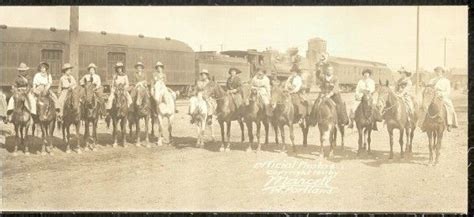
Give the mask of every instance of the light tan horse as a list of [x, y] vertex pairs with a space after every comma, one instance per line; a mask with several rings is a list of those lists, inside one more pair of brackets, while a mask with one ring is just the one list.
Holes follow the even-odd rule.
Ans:
[[163, 143], [163, 138], [164, 120], [167, 119], [169, 138], [168, 145], [172, 144], [172, 123], [176, 109], [176, 103], [177, 93], [173, 92], [165, 86], [163, 87], [155, 87], [154, 89], [153, 98], [155, 102], [155, 109], [157, 121], [159, 127], [157, 145], [162, 147]]

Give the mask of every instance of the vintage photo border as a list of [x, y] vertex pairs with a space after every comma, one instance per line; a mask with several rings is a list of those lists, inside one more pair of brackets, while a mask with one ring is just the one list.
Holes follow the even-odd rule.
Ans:
[[[471, 46], [474, 38], [471, 34], [474, 26], [474, 22], [472, 21], [474, 1], [462, 0], [364, 0], [360, 1], [356, 0], [321, 0], [317, 1], [313, 0], [160, 0], [100, 0], [0, 0], [0, 6], [22, 6], [63, 6], [70, 5], [95, 6], [93, 5], [102, 6], [116, 5], [125, 6], [164, 6], [169, 5], [192, 6], [293, 6], [379, 6], [402, 6], [418, 5], [423, 6], [438, 5], [451, 5], [456, 6], [466, 5], [469, 7], [468, 14], [468, 85], [469, 92], [474, 85], [473, 76], [469, 75], [474, 63], [474, 50]], [[468, 193], [467, 216], [474, 215], [474, 178], [474, 154], [474, 136], [472, 135], [474, 119], [473, 110], [474, 94], [468, 94], [468, 153]], [[318, 213], [280, 213], [276, 212], [262, 213], [248, 213], [242, 212], [234, 213], [230, 212], [214, 213], [207, 213], [203, 212], [197, 213], [163, 213], [135, 212], [126, 214], [132, 216], [144, 215], [148, 216], [155, 215], [178, 216], [191, 215], [195, 216], [208, 215], [251, 215], [256, 216], [263, 215], [286, 216], [292, 215], [301, 216], [318, 215]], [[332, 215], [357, 216], [361, 214], [365, 216], [382, 215], [414, 215], [435, 214], [437, 213], [356, 213], [347, 212], [343, 213], [324, 213], [324, 215]], [[60, 214], [55, 212], [47, 213], [19, 212], [4, 212], [0, 215], [11, 216], [39, 215]], [[112, 215], [116, 216], [125, 214], [120, 212], [104, 213], [80, 212], [73, 215], [98, 216]], [[452, 214], [459, 215], [453, 212]], [[72, 212], [67, 214], [73, 214]]]

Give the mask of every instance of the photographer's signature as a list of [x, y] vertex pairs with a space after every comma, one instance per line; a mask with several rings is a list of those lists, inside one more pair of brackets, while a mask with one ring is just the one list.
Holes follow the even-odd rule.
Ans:
[[300, 160], [271, 160], [269, 161], [259, 162], [255, 164], [254, 169], [262, 169], [269, 177], [262, 189], [263, 191], [271, 193], [308, 193], [312, 194], [327, 193], [327, 194], [331, 193], [335, 188], [331, 186], [331, 182], [337, 174], [337, 170], [335, 164], [325, 164], [321, 162], [307, 162]]

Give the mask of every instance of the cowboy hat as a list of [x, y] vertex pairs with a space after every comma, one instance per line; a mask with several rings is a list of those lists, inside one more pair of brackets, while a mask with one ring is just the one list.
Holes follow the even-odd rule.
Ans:
[[141, 62], [137, 62], [134, 67], [137, 68], [138, 66], [142, 66], [140, 67], [144, 68], [144, 64]]
[[67, 70], [67, 69], [71, 69], [74, 67], [69, 63], [65, 63], [62, 67], [61, 71], [63, 72]]
[[121, 62], [117, 62], [114, 67], [115, 68], [124, 68], [124, 64]]
[[412, 74], [412, 73], [408, 71], [403, 67], [402, 67], [397, 71], [400, 73], [404, 73], [408, 76], [411, 76]]
[[440, 71], [444, 73], [447, 71], [443, 68], [444, 67], [439, 66], [435, 68], [434, 69], [435, 72]]
[[155, 65], [155, 68], [160, 67], [164, 68], [163, 62], [162, 64], [159, 60]]
[[299, 65], [293, 64], [291, 68], [290, 67], [290, 72], [294, 72], [301, 73], [301, 71], [298, 66]]
[[242, 71], [237, 68], [233, 67], [232, 67], [228, 70], [228, 74], [232, 73], [231, 72], [231, 71], [235, 71], [237, 73], [235, 74], [240, 74]]
[[207, 69], [202, 69], [200, 73], [201, 74], [205, 74], [209, 75], [209, 73]]
[[49, 70], [49, 64], [43, 61], [44, 62], [40, 62], [38, 66], [38, 70], [42, 69], [41, 68], [41, 66], [45, 66], [47, 70], [48, 68]]
[[25, 71], [29, 70], [29, 68], [26, 64], [22, 62], [23, 63], [20, 63], [19, 67], [16, 69], [19, 71]]
[[89, 70], [91, 68], [97, 69], [97, 67], [94, 63], [90, 63], [87, 68]]
[[368, 69], [364, 69], [366, 70], [363, 70], [361, 74], [364, 75], [365, 73], [369, 73], [371, 76], [373, 74], [372, 70]]

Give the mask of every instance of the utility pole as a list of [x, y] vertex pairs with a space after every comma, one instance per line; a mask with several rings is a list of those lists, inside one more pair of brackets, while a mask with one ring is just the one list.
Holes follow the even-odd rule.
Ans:
[[416, 83], [415, 90], [418, 95], [419, 89], [419, 82], [420, 78], [419, 73], [419, 9], [420, 9], [418, 5], [417, 8], [417, 14], [416, 35]]
[[443, 65], [446, 70], [447, 56], [447, 39], [448, 38], [444, 37], [444, 65]]
[[200, 46], [200, 50], [202, 53], [202, 43]]
[[223, 50], [223, 44], [220, 44], [221, 53]]
[[70, 6], [70, 16], [69, 37], [69, 62], [73, 67], [72, 72], [73, 76], [77, 79], [79, 79], [79, 42], [78, 38], [79, 26], [79, 10], [78, 6]]

